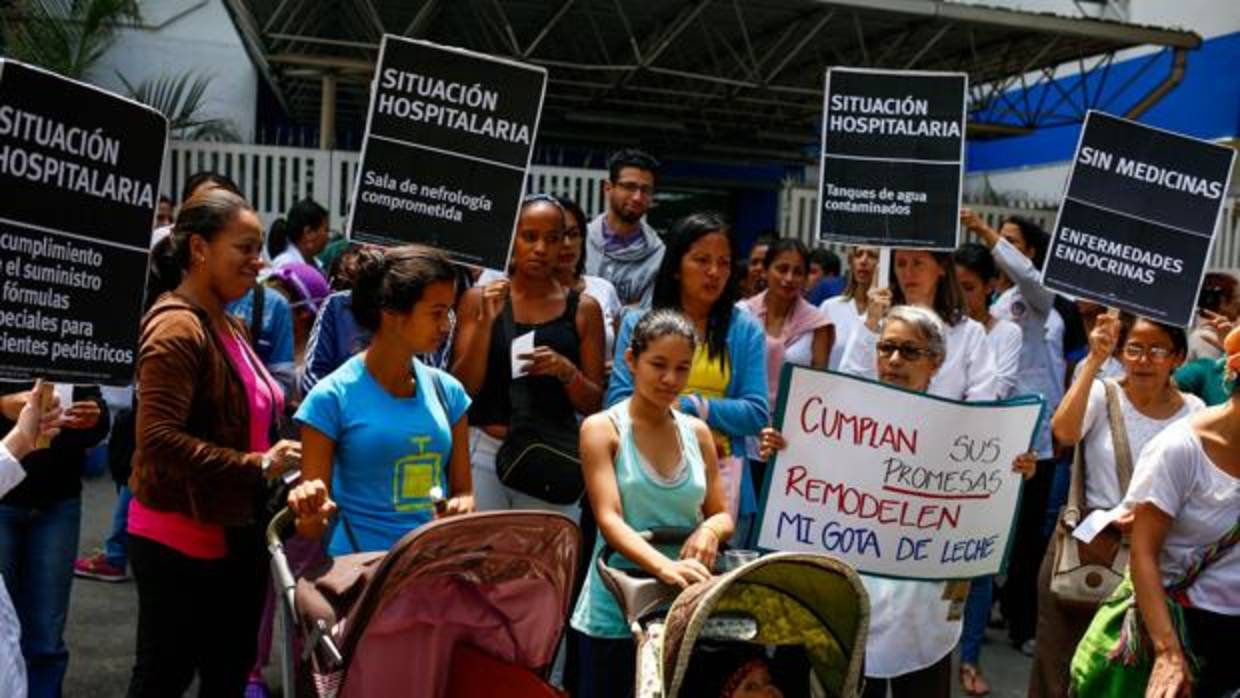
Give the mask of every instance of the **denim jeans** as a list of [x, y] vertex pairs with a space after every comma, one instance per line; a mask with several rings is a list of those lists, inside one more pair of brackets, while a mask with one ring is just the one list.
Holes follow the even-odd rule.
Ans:
[[61, 685], [68, 666], [69, 654], [63, 639], [69, 603], [74, 559], [78, 548], [81, 511], [81, 498], [71, 498], [37, 509], [0, 505], [0, 571], [15, 606], [22, 628], [21, 644], [27, 667], [30, 698], [53, 698], [61, 695]]
[[972, 579], [963, 615], [963, 624], [960, 645], [961, 663], [977, 665], [980, 659], [981, 647], [989, 619], [993, 597], [993, 576]]
[[132, 498], [132, 493], [127, 485], [119, 485], [118, 490], [118, 498], [113, 512], [111, 533], [105, 541], [104, 550], [105, 559], [110, 564], [122, 570], [126, 569], [128, 562], [128, 540], [127, 525], [129, 505]]

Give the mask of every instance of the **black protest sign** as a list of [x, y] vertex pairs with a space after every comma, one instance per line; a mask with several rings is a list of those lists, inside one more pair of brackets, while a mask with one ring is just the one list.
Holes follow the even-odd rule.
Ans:
[[821, 240], [848, 244], [946, 250], [957, 246], [962, 185], [967, 79], [966, 74], [833, 68], [827, 70], [823, 119], [823, 146], [820, 170], [818, 232]]
[[1053, 290], [1123, 309], [1155, 320], [1185, 326], [1192, 322], [1198, 293], [1205, 274], [1213, 238], [1228, 188], [1235, 150], [1093, 111], [1086, 116], [1064, 199], [1061, 204], [1043, 271], [1043, 282]]
[[372, 88], [367, 130], [351, 210], [349, 232], [351, 239], [382, 244], [421, 243], [439, 248], [461, 263], [499, 269], [506, 267], [539, 119], [546, 82], [545, 69], [458, 49], [385, 35]]
[[167, 135], [167, 120], [155, 110], [91, 86], [13, 61], [0, 61], [0, 235], [0, 379], [28, 380], [37, 377], [66, 382], [124, 385], [132, 382], [152, 229]]

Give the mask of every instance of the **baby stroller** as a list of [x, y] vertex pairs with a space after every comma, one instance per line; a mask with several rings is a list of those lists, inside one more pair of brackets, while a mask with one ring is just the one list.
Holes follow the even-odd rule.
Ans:
[[[285, 627], [282, 669], [284, 696], [311, 695], [326, 698], [413, 696], [461, 698], [502, 694], [524, 698], [559, 698], [564, 695], [545, 681], [567, 617], [577, 561], [580, 531], [567, 516], [548, 512], [518, 511], [479, 513], [437, 520], [408, 533], [386, 553], [364, 553], [340, 556], [315, 573], [295, 581], [283, 551], [281, 534], [294, 520], [287, 508], [274, 518], [267, 530], [273, 577]], [[294, 676], [297, 638], [302, 646], [300, 676]]]
[[[685, 686], [685, 679], [699, 642], [742, 643], [802, 651], [811, 670], [805, 695], [854, 698], [862, 691], [862, 671], [869, 619], [869, 598], [856, 572], [845, 563], [821, 554], [773, 553], [682, 591], [654, 579], [609, 565], [613, 551], [605, 545], [597, 562], [603, 582], [617, 599], [638, 645], [636, 698], [675, 698]], [[681, 530], [661, 530], [641, 534], [654, 545], [680, 545], [690, 532]]]

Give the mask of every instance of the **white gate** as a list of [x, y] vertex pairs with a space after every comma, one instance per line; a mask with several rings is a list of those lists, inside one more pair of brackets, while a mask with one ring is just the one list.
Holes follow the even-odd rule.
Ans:
[[[781, 192], [779, 218], [781, 235], [798, 238], [809, 247], [824, 247], [839, 251], [844, 245], [817, 242], [815, 229], [816, 223], [817, 192], [815, 187], [788, 183]], [[1210, 262], [1211, 270], [1240, 272], [1240, 209], [1235, 198], [1230, 198], [1225, 203]], [[1004, 217], [1015, 215], [1030, 219], [1049, 232], [1053, 229], [1057, 210], [1047, 208], [1028, 208], [971, 204], [966, 201], [966, 205], [978, 213], [991, 225], [997, 225]]]
[[[360, 157], [359, 151], [350, 151], [255, 145], [172, 141], [163, 176], [163, 192], [176, 198], [187, 178], [196, 172], [207, 170], [218, 172], [234, 179], [267, 227], [299, 200], [310, 196], [330, 211], [330, 225], [333, 230], [343, 230]], [[591, 218], [603, 211], [602, 184], [608, 175], [606, 170], [544, 166], [531, 166], [526, 191], [549, 193], [573, 198]]]

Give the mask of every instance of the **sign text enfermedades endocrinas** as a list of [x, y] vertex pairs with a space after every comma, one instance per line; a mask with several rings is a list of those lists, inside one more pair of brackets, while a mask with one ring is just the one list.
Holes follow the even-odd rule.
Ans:
[[381, 244], [421, 243], [441, 249], [459, 263], [498, 269], [506, 268], [540, 115], [547, 75], [545, 69], [464, 50], [388, 35], [383, 40], [374, 81], [360, 167], [352, 201], [349, 231], [350, 239]]
[[966, 74], [831, 68], [826, 74], [819, 191], [818, 230], [820, 240], [860, 245], [949, 250], [957, 245], [962, 186], [967, 80]]
[[1023, 478], [1011, 469], [1015, 457], [1029, 449], [1044, 404], [1039, 397], [1024, 397], [998, 403], [965, 403], [909, 392], [853, 376], [789, 365], [781, 380], [776, 423], [787, 443], [771, 465], [760, 509], [759, 546], [769, 550], [822, 553], [838, 557], [866, 574], [918, 579], [955, 579], [1000, 573], [1009, 547]]
[[1049, 288], [1168, 323], [1184, 326], [1191, 324], [1200, 287], [1206, 271], [1213, 238], [1228, 189], [1235, 149], [1146, 126], [1093, 110], [1087, 114], [1074, 159], [1074, 164], [1043, 268], [1043, 281]]
[[7, 59], [0, 64], [0, 379], [27, 380], [40, 376], [57, 382], [126, 385], [133, 381], [151, 237], [168, 128], [166, 118], [151, 108], [91, 86]]

